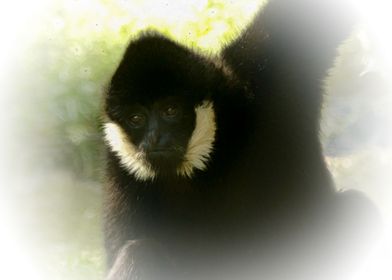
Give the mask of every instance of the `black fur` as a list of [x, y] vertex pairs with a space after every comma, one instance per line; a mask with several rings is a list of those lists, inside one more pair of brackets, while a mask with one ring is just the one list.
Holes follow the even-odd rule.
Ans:
[[[323, 158], [319, 137], [319, 117], [322, 98], [322, 82], [333, 62], [337, 46], [349, 35], [353, 21], [348, 12], [337, 4], [344, 1], [308, 1], [272, 0], [240, 37], [222, 51], [222, 58], [212, 60], [157, 34], [146, 34], [130, 44], [112, 79], [106, 99], [106, 115], [121, 125], [127, 133], [132, 135], [125, 122], [129, 107], [136, 103], [148, 104], [169, 95], [182, 97], [185, 103], [192, 108], [205, 100], [213, 100], [217, 121], [217, 133], [212, 156], [205, 171], [197, 171], [191, 179], [173, 176], [158, 176], [155, 180], [144, 182], [138, 180], [122, 167], [116, 155], [109, 151], [105, 207], [105, 236], [110, 280], [141, 279], [257, 279], [286, 279], [280, 268], [275, 267], [278, 261], [288, 265], [298, 262], [298, 268], [285, 268], [295, 274], [285, 276], [291, 279], [306, 279], [299, 263], [308, 261], [329, 266], [327, 260], [333, 254], [323, 250], [332, 244], [349, 248], [352, 243], [337, 239], [337, 227], [358, 228], [348, 226], [354, 216], [363, 213], [361, 204], [369, 205], [359, 194], [337, 194]], [[290, 257], [290, 252], [304, 257], [302, 261]], [[194, 129], [194, 115], [187, 128]], [[313, 279], [325, 279], [321, 276], [309, 273]], [[279, 254], [282, 249], [286, 254]]]

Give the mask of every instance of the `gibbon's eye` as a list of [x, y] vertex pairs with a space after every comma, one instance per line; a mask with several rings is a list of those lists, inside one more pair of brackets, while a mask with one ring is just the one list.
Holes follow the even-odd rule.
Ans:
[[176, 105], [170, 105], [166, 107], [161, 111], [162, 118], [163, 117], [169, 119], [171, 119], [177, 117], [179, 115], [179, 111], [180, 111], [178, 106]]
[[138, 113], [137, 114], [133, 114], [130, 118], [130, 123], [133, 128], [139, 128], [145, 125], [146, 119], [145, 115]]

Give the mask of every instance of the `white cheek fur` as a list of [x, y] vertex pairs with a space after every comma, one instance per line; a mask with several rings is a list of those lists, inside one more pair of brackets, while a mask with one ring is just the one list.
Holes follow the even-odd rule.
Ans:
[[213, 149], [213, 145], [215, 140], [216, 126], [215, 115], [212, 102], [206, 101], [202, 105], [195, 108], [196, 118], [196, 123], [195, 128], [189, 141], [182, 165], [178, 168], [177, 173], [180, 175], [188, 177], [192, 177], [195, 169], [201, 170], [205, 170], [207, 167], [207, 163], [210, 158], [211, 153]]
[[139, 151], [136, 146], [129, 141], [127, 135], [120, 126], [113, 122], [108, 122], [104, 124], [104, 133], [106, 142], [109, 144], [110, 148], [119, 158], [121, 163], [129, 172], [135, 176], [137, 180], [144, 181], [151, 180], [155, 178], [156, 174], [152, 169], [149, 163], [145, 160], [145, 156], [143, 152]]
[[[188, 143], [187, 149], [183, 161], [176, 171], [179, 176], [192, 177], [196, 169], [201, 170], [205, 170], [212, 151], [215, 139], [216, 127], [215, 115], [212, 102], [206, 101], [203, 104], [195, 108], [196, 120], [195, 128]], [[145, 154], [141, 151], [131, 142], [126, 134], [120, 126], [113, 122], [108, 122], [104, 124], [104, 130], [105, 140], [108, 144], [113, 152], [118, 156], [123, 167], [124, 167], [140, 181], [152, 180], [156, 177], [157, 173], [145, 159]]]

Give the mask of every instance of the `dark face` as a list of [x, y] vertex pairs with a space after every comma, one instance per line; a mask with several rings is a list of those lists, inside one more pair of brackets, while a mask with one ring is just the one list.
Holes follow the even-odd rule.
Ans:
[[181, 163], [187, 148], [188, 143], [195, 126], [195, 117], [194, 106], [186, 102], [184, 98], [173, 96], [168, 96], [157, 100], [152, 103], [142, 102], [130, 102], [124, 99], [114, 106], [117, 109], [111, 113], [111, 119], [117, 122], [123, 128], [127, 135], [129, 141], [144, 153], [145, 157], [155, 170], [160, 170], [164, 169], [173, 170]]

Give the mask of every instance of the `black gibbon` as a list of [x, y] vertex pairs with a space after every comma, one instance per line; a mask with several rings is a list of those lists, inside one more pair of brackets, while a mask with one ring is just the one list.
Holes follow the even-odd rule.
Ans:
[[344, 1], [271, 0], [258, 14], [252, 24], [233, 42], [224, 47], [219, 57], [208, 57], [156, 33], [148, 32], [131, 42], [111, 80], [105, 99], [104, 137], [108, 148], [104, 213], [105, 239], [108, 261], [108, 280], [211, 279], [338, 279], [342, 270], [329, 268], [336, 256], [355, 247], [351, 232], [360, 230], [359, 222], [372, 206], [360, 194], [353, 192], [337, 193], [325, 163], [319, 139], [319, 119], [324, 80], [336, 56], [336, 47], [350, 34], [353, 20], [348, 10], [341, 7]]

